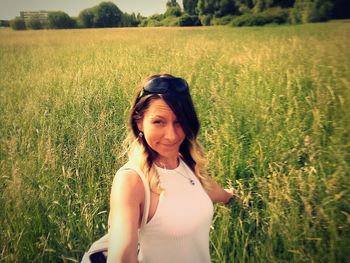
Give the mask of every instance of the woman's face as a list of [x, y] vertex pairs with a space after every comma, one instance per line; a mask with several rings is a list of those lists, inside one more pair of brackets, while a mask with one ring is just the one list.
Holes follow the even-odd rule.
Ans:
[[163, 162], [172, 161], [178, 158], [179, 150], [181, 144], [185, 138], [185, 134], [176, 116], [171, 109], [166, 103], [163, 99], [157, 99], [152, 101], [151, 100], [149, 107], [144, 114], [143, 118], [137, 123], [139, 130], [144, 133], [144, 137], [151, 148], [158, 153], [158, 160]]

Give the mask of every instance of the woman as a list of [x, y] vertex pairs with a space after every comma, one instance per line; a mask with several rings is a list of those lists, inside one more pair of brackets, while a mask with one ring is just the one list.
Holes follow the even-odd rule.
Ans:
[[[163, 263], [180, 262], [202, 263], [210, 262], [209, 245], [209, 233], [213, 212], [213, 202], [219, 202], [228, 203], [233, 196], [231, 192], [222, 188], [206, 175], [202, 150], [197, 141], [197, 137], [200, 125], [191, 98], [187, 82], [183, 79], [164, 74], [151, 76], [142, 82], [139, 89], [130, 113], [130, 122], [131, 126], [129, 160], [142, 171], [138, 172], [133, 169], [120, 169], [115, 177], [112, 187], [110, 204], [109, 231], [110, 237], [108, 253], [108, 262], [138, 262]], [[145, 188], [140, 176], [143, 171], [151, 193], [147, 221], [139, 234], [145, 203]]]

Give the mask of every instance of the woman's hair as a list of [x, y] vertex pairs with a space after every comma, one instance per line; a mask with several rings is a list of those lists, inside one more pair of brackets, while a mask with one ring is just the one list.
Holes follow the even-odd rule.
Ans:
[[159, 99], [163, 99], [175, 114], [182, 127], [185, 134], [185, 138], [179, 149], [181, 157], [194, 173], [206, 190], [210, 190], [211, 181], [206, 172], [206, 163], [202, 149], [197, 140], [197, 136], [199, 131], [200, 125], [189, 91], [187, 90], [180, 92], [166, 92], [161, 94], [153, 93], [146, 95], [140, 95], [143, 91], [144, 85], [153, 79], [158, 78], [176, 78], [168, 74], [157, 74], [149, 77], [143, 80], [137, 90], [134, 102], [131, 108], [129, 118], [130, 131], [128, 136], [129, 148], [129, 159], [138, 165], [145, 175], [153, 192], [160, 193], [162, 189], [160, 186], [159, 176], [155, 167], [154, 162], [158, 155], [148, 144], [143, 136], [139, 136], [140, 132], [137, 123], [142, 120], [144, 114], [149, 107], [152, 101]]

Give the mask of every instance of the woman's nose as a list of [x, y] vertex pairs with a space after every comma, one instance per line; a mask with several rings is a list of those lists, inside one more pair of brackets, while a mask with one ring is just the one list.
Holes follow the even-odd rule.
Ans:
[[165, 138], [169, 140], [170, 141], [175, 140], [177, 138], [177, 134], [176, 129], [174, 126], [175, 125], [168, 125], [166, 129], [165, 136]]

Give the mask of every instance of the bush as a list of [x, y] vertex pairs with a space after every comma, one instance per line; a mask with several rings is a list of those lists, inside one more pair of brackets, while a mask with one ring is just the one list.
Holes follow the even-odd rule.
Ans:
[[139, 22], [141, 23], [137, 26], [142, 27], [147, 27], [148, 19], [143, 19]]
[[253, 13], [247, 13], [243, 15], [233, 18], [231, 23], [229, 23], [233, 26], [259, 26], [267, 24], [281, 24], [285, 23], [289, 21], [289, 10], [280, 8], [276, 7], [278, 8], [274, 8], [268, 9], [260, 13], [255, 14]]
[[274, 8], [272, 8], [268, 9], [261, 13], [263, 15], [264, 19], [268, 21], [268, 23], [283, 24], [288, 22], [289, 18], [289, 9], [276, 7]]
[[0, 20], [0, 27], [10, 27], [10, 21], [6, 20]]
[[43, 28], [43, 24], [40, 19], [39, 16], [33, 16], [29, 18], [26, 22], [27, 29], [28, 28], [35, 30], [41, 29]]
[[65, 29], [74, 28], [75, 26], [75, 20], [71, 19], [68, 14], [65, 13], [61, 11], [57, 11], [53, 12], [50, 12], [48, 15], [48, 24], [49, 28], [58, 29]]
[[198, 16], [194, 15], [184, 14], [184, 15], [180, 17], [178, 22], [179, 26], [201, 26], [201, 23]]
[[26, 30], [26, 24], [23, 18], [17, 17], [16, 18], [10, 21], [10, 25], [13, 30]]
[[179, 22], [180, 18], [178, 17], [172, 16], [168, 16], [170, 17], [167, 17], [161, 21], [160, 20], [160, 25], [163, 26], [168, 26], [170, 27], [179, 26]]
[[164, 19], [166, 17], [162, 14], [155, 14], [150, 17], [149, 18], [149, 19], [154, 20], [160, 21]]
[[140, 22], [139, 26], [144, 27], [157, 27], [162, 26], [162, 25], [161, 21], [165, 19], [165, 16], [162, 14], [155, 14], [147, 18], [141, 20], [141, 24]]
[[201, 24], [204, 26], [209, 26], [211, 23], [212, 16], [210, 15], [201, 15], [199, 19], [200, 19]]
[[157, 27], [162, 26], [162, 23], [159, 21], [155, 19], [145, 19], [141, 21], [140, 26], [141, 27]]
[[[153, 27], [166, 26], [170, 27], [179, 26], [201, 26], [200, 20], [199, 20], [198, 16], [193, 16], [186, 14], [182, 15], [184, 16], [179, 17], [171, 16], [165, 17], [162, 15], [154, 15], [150, 17], [147, 19], [143, 19], [139, 25], [139, 26], [144, 27]], [[163, 19], [159, 19], [162, 18], [163, 16]]]
[[214, 17], [211, 21], [211, 25], [226, 25], [230, 24], [234, 17], [234, 16], [229, 15], [229, 16], [218, 17]]

